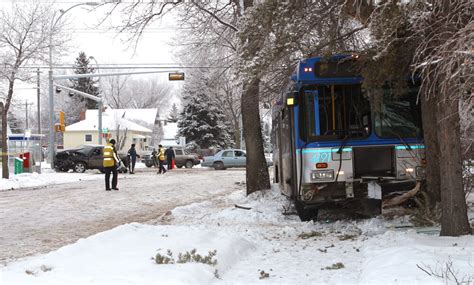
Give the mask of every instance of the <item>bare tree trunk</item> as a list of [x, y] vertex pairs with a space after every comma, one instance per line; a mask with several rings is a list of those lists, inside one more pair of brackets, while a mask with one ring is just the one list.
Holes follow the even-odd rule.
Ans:
[[259, 86], [260, 80], [257, 78], [252, 78], [245, 84], [241, 102], [245, 141], [247, 153], [246, 166], [246, 173], [247, 195], [260, 190], [270, 189], [270, 183], [269, 174], [264, 153], [262, 133], [259, 111]]
[[1, 153], [2, 161], [2, 178], [9, 179], [8, 158], [7, 134], [7, 111], [4, 110], [4, 107], [3, 102], [0, 102], [0, 114], [2, 122], [1, 126], [2, 130], [1, 142], [2, 146], [2, 155]]
[[463, 186], [460, 135], [459, 102], [459, 98], [454, 94], [446, 94], [442, 97], [447, 98], [438, 105], [438, 135], [440, 151], [440, 175], [443, 175], [440, 185], [442, 206], [441, 231], [441, 236], [455, 236], [471, 234], [471, 229], [468, 220], [466, 203]]
[[[241, 102], [242, 122], [247, 153], [246, 166], [246, 177], [247, 195], [260, 190], [270, 189], [270, 180], [264, 152], [262, 133], [259, 108], [259, 90], [260, 78], [257, 72], [253, 72], [244, 77], [245, 78]], [[241, 38], [242, 45], [246, 46], [246, 56], [243, 57], [243, 60], [252, 60], [261, 48], [263, 38], [257, 38], [256, 34], [251, 34], [246, 37]], [[244, 11], [253, 6], [253, 0], [243, 0]]]
[[440, 167], [440, 153], [437, 132], [436, 107], [436, 101], [433, 99], [429, 99], [424, 96], [421, 99], [422, 113], [423, 131], [425, 148], [426, 164], [426, 191], [428, 194], [430, 201], [430, 205], [433, 207], [441, 201], [440, 184], [441, 186]]
[[[2, 109], [2, 143], [3, 147], [2, 162], [2, 178], [9, 179], [8, 153], [7, 136], [8, 138], [7, 129], [7, 117], [13, 94], [14, 80], [9, 80], [7, 97], [6, 98], [6, 102]], [[17, 69], [16, 65], [14, 69], [11, 73], [11, 78], [15, 78]]]

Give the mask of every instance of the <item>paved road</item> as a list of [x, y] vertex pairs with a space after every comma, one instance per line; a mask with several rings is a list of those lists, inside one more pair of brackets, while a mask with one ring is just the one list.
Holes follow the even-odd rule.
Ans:
[[38, 189], [22, 189], [11, 191], [0, 191], [0, 263], [4, 264], [12, 260], [30, 255], [48, 252], [99, 232], [108, 230], [122, 224], [133, 222], [146, 222], [155, 219], [175, 207], [201, 201], [226, 194], [243, 188], [235, 182], [245, 182], [245, 170], [235, 170], [217, 171], [204, 168], [195, 169], [177, 169], [162, 175], [157, 175], [153, 169], [139, 169], [137, 174], [133, 175], [127, 174], [119, 175], [119, 191], [105, 191], [103, 179], [66, 184], [54, 185]]

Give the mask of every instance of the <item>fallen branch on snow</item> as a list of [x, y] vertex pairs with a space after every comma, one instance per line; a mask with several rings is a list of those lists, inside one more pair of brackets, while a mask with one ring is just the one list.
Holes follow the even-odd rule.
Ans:
[[413, 197], [419, 192], [421, 186], [421, 182], [417, 182], [416, 186], [412, 189], [404, 194], [385, 201], [382, 204], [382, 208], [387, 208], [396, 206], [401, 204]]
[[246, 207], [235, 204], [235, 207], [241, 209], [247, 210], [251, 210], [253, 208], [247, 207]]

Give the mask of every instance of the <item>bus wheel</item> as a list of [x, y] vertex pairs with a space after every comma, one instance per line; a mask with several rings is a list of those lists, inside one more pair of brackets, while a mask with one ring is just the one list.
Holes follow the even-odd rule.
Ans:
[[313, 221], [317, 220], [318, 213], [318, 209], [316, 208], [309, 209], [305, 209], [305, 204], [302, 202], [298, 200], [295, 200], [294, 202], [295, 208], [299, 217], [300, 217], [301, 221], [309, 221], [313, 220]]

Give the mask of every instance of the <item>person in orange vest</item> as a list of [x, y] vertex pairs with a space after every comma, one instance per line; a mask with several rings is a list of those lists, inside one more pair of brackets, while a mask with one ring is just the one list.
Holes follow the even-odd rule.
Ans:
[[105, 181], [106, 191], [111, 191], [110, 184], [110, 175], [112, 172], [112, 189], [119, 190], [117, 187], [118, 181], [118, 173], [117, 168], [120, 162], [115, 146], [115, 139], [110, 139], [109, 143], [104, 147], [103, 154], [103, 165], [105, 173]]
[[159, 169], [158, 174], [165, 173], [166, 173], [166, 169], [164, 167], [165, 155], [165, 151], [162, 145], [159, 145], [158, 153], [159, 165]]

